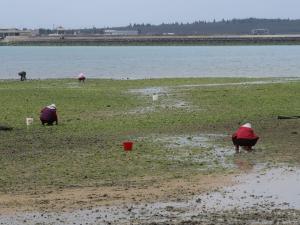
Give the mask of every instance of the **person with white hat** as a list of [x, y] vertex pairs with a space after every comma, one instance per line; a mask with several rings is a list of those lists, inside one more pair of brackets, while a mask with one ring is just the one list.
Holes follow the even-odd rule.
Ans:
[[84, 83], [86, 79], [85, 75], [83, 74], [85, 73], [80, 73], [78, 76], [78, 80], [79, 82], [83, 82]]
[[236, 153], [239, 153], [239, 146], [242, 146], [245, 150], [250, 151], [252, 151], [252, 147], [256, 144], [259, 138], [254, 132], [250, 123], [246, 123], [240, 127], [239, 128], [232, 136], [232, 139], [233, 143], [235, 146]]
[[56, 105], [54, 104], [50, 104], [52, 105], [47, 106], [41, 110], [40, 119], [42, 123], [42, 125], [46, 124], [49, 125], [53, 125], [53, 124], [55, 121], [57, 126], [58, 124], [58, 119], [56, 111]]

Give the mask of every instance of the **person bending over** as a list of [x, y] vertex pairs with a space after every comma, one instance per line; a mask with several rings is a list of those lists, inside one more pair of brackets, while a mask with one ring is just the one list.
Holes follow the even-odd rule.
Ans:
[[55, 104], [50, 104], [52, 105], [47, 106], [41, 110], [40, 118], [42, 125], [46, 125], [45, 124], [49, 125], [53, 125], [54, 121], [58, 126], [58, 119], [56, 111], [56, 107]]
[[27, 80], [26, 79], [26, 72], [24, 71], [22, 71], [17, 74], [20, 76], [20, 80], [23, 81]]
[[86, 79], [85, 75], [82, 73], [80, 73], [78, 77], [78, 81], [81, 82], [83, 82], [84, 83]]
[[239, 128], [232, 136], [232, 139], [233, 143], [235, 146], [236, 153], [239, 153], [239, 146], [241, 146], [246, 150], [249, 152], [252, 151], [252, 147], [256, 144], [259, 138], [254, 132], [250, 123], [246, 123], [240, 127]]

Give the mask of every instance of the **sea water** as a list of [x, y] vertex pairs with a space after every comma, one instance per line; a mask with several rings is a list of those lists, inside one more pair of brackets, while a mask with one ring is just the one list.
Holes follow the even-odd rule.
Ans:
[[28, 78], [35, 79], [60, 78], [71, 78], [75, 77], [82, 72], [89, 78], [134, 79], [152, 78], [173, 77], [300, 77], [300, 46], [295, 45], [291, 46], [285, 46], [280, 46], [110, 46], [71, 46], [42, 47], [32, 46], [28, 47], [20, 46], [4, 46], [0, 47], [0, 79], [18, 79], [18, 72], [26, 70]]

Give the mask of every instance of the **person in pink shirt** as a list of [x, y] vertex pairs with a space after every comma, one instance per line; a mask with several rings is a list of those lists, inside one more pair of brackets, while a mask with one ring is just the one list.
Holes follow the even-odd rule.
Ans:
[[78, 77], [78, 81], [81, 82], [83, 82], [84, 83], [86, 79], [85, 75], [82, 73], [80, 73]]
[[42, 125], [46, 124], [49, 125], [53, 125], [53, 124], [55, 121], [57, 126], [58, 124], [58, 119], [56, 111], [56, 107], [55, 104], [50, 104], [52, 105], [47, 106], [41, 110], [40, 117], [40, 118]]
[[232, 139], [233, 143], [235, 146], [236, 153], [239, 153], [239, 146], [242, 146], [245, 150], [250, 151], [252, 151], [252, 147], [256, 144], [259, 138], [254, 132], [250, 123], [246, 123], [240, 127], [239, 128], [232, 136]]

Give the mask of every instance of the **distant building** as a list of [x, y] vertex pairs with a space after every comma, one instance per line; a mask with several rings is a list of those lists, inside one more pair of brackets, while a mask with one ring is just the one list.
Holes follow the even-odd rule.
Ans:
[[24, 36], [29, 37], [27, 36], [32, 36], [33, 34], [31, 30], [27, 30], [25, 29], [21, 30], [14, 28], [10, 29], [0, 29], [0, 38], [5, 38], [9, 36], [14, 36], [12, 37], [19, 36]]
[[140, 33], [136, 30], [114, 30], [106, 29], [108, 30], [104, 30], [104, 35], [113, 36], [132, 36], [137, 35]]
[[60, 26], [56, 28], [56, 34], [59, 35], [64, 35], [66, 33], [66, 29], [61, 26]]
[[61, 26], [55, 28], [51, 31], [52, 32], [47, 35], [50, 37], [54, 37], [65, 38], [63, 37], [67, 34], [67, 30]]
[[252, 29], [251, 32], [252, 35], [266, 35], [270, 34], [270, 33], [269, 29]]

